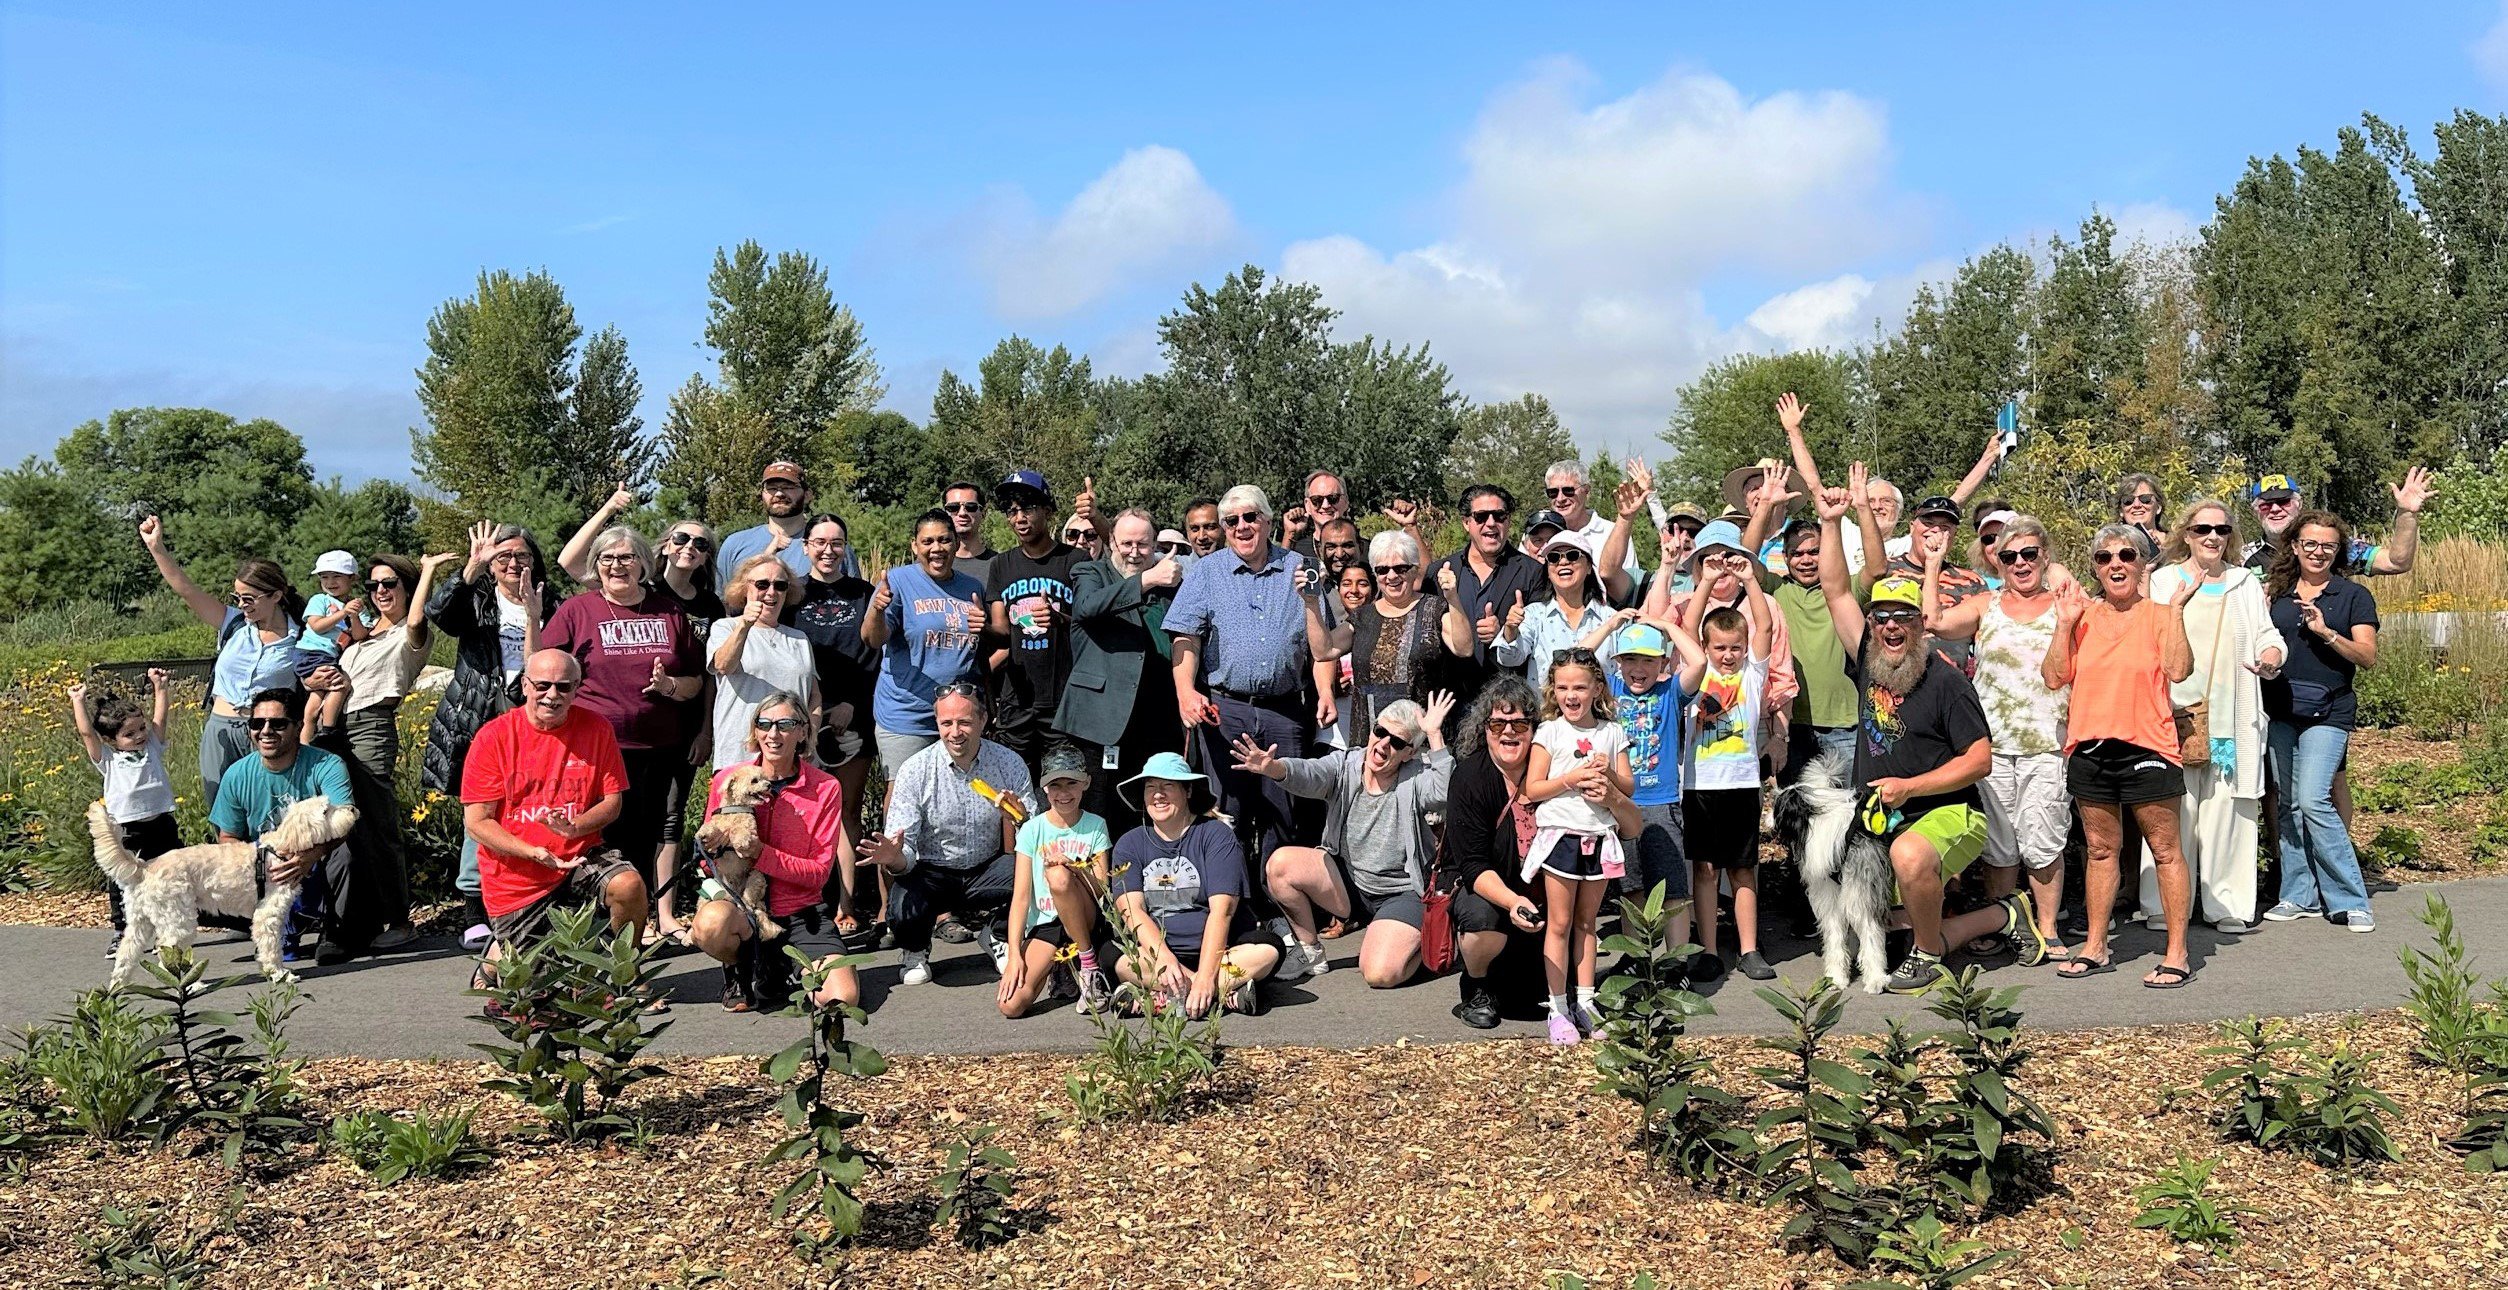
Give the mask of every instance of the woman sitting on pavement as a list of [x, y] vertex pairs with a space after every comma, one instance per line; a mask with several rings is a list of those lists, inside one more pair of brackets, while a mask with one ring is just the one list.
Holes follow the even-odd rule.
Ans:
[[1125, 786], [1146, 821], [1115, 844], [1114, 891], [1133, 945], [1116, 960], [1116, 975], [1159, 1007], [1180, 1007], [1197, 1019], [1220, 1007], [1249, 1014], [1264, 1010], [1258, 983], [1279, 965], [1283, 948], [1271, 931], [1252, 919], [1240, 935], [1232, 927], [1253, 889], [1242, 849], [1231, 825], [1217, 814], [1216, 794], [1208, 776], [1195, 773], [1178, 753], [1160, 752]]
[[[708, 886], [691, 923], [691, 939], [698, 948], [724, 965], [723, 1007], [728, 1011], [778, 1010], [789, 1000], [796, 966], [784, 950], [792, 945], [821, 964], [846, 952], [824, 897], [833, 868], [842, 797], [835, 777], [811, 764], [812, 724], [806, 705], [795, 694], [775, 691], [757, 705], [746, 742], [754, 763], [779, 787], [755, 815], [760, 842], [757, 870], [768, 878], [767, 914], [786, 929], [783, 938], [761, 943], [747, 914], [715, 886]], [[855, 968], [833, 967], [813, 1002], [859, 1004], [862, 992]], [[737, 765], [717, 773], [707, 802], [710, 815]]]
[[1291, 794], [1328, 803], [1321, 847], [1282, 846], [1265, 863], [1267, 886], [1294, 931], [1295, 943], [1285, 956], [1280, 975], [1288, 981], [1329, 971], [1328, 955], [1318, 939], [1316, 911], [1365, 925], [1358, 966], [1370, 988], [1391, 988], [1407, 982], [1419, 969], [1427, 887], [1437, 851], [1432, 818], [1443, 812], [1452, 762], [1441, 732], [1454, 696], [1439, 690], [1424, 708], [1404, 698], [1379, 710], [1363, 747], [1314, 758], [1281, 758], [1242, 735], [1232, 750], [1237, 766], [1282, 782]]

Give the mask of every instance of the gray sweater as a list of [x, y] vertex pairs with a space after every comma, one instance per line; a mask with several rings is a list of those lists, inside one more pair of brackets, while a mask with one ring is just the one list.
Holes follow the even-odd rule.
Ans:
[[[1452, 763], [1450, 752], [1431, 748], [1402, 766], [1387, 796], [1394, 819], [1408, 821], [1410, 827], [1402, 831], [1401, 862], [1414, 892], [1426, 891], [1429, 865], [1436, 853], [1436, 841], [1428, 816], [1444, 809]], [[1348, 859], [1345, 833], [1351, 803], [1365, 792], [1365, 750], [1337, 751], [1321, 758], [1281, 758], [1286, 789], [1293, 795], [1328, 802], [1328, 812], [1322, 842], [1324, 850]]]

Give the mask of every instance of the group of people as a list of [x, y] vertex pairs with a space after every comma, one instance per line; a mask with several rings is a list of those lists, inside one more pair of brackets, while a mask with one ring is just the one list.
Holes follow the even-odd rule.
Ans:
[[[2173, 989], [2193, 979], [2187, 929], [2322, 916], [2358, 932], [2374, 926], [2340, 801], [2354, 675], [2376, 659], [2377, 609], [2352, 576], [2408, 569], [2428, 477], [2407, 476], [2386, 543], [2367, 544], [2280, 474], [2259, 479], [2243, 508], [2213, 497], [2170, 503], [2147, 475], [2121, 481], [2114, 519], [2068, 569], [2042, 522], [1980, 492], [2005, 442], [1994, 438], [1959, 488], [1914, 504], [1858, 463], [1824, 483], [1790, 394], [1774, 409], [1790, 451], [1727, 476], [1722, 514], [1663, 502], [1636, 461], [1605, 518], [1577, 461], [1555, 463], [1530, 514], [1504, 486], [1477, 484], [1458, 499], [1464, 546], [1431, 560], [1426, 505], [1387, 500], [1384, 530], [1363, 538], [1345, 481], [1316, 469], [1284, 514], [1252, 484], [1189, 505], [1174, 528], [1141, 511], [1100, 512], [1090, 480], [1064, 502], [1037, 471], [951, 485], [913, 524], [908, 561], [864, 578], [843, 517], [817, 508], [797, 463], [761, 470], [762, 523], [722, 537], [692, 519], [651, 537], [616, 521], [635, 501], [622, 487], [566, 543], [557, 566], [583, 590], [561, 600], [528, 531], [482, 522], [464, 554], [319, 558], [310, 602], [271, 561], [245, 560], [225, 600], [194, 585], [149, 518], [140, 534], [170, 586], [219, 634], [199, 766], [221, 835], [252, 839], [298, 797], [324, 792], [360, 807], [360, 831], [333, 856], [276, 858], [273, 876], [311, 873], [323, 962], [394, 946], [409, 936], [392, 721], [440, 631], [456, 658], [425, 747], [422, 783], [464, 804], [461, 875], [483, 978], [561, 902], [599, 901], [614, 923], [719, 959], [725, 1008], [777, 1007], [795, 988], [786, 944], [816, 959], [893, 943], [903, 986], [929, 982], [936, 936], [977, 940], [999, 972], [999, 1010], [1017, 1017], [1056, 997], [1260, 1011], [1265, 983], [1332, 971], [1326, 939], [1354, 933], [1366, 984], [1391, 989], [1454, 960], [1466, 1024], [1496, 1026], [1504, 999], [1543, 996], [1554, 1041], [1590, 1035], [1604, 896], [1659, 887], [1695, 909], [1693, 977], [1775, 974], [1759, 946], [1770, 790], [1833, 758], [1889, 852], [1910, 940], [1889, 988], [1930, 989], [1953, 953], [2011, 953], [2069, 978], [2113, 971], [2110, 912], [2135, 863], [2141, 916], [2167, 939], [2144, 984]], [[85, 710], [115, 818], [143, 857], [174, 846], [161, 772], [113, 768], [162, 744], [163, 711]], [[756, 814], [770, 938], [686, 840], [738, 768], [755, 765], [772, 787]], [[2258, 835], [2277, 796], [2279, 899], [2257, 912]], [[2084, 855], [2079, 929], [2061, 924], [2066, 855]], [[854, 972], [835, 968], [826, 995], [859, 1000]], [[1651, 573], [1635, 555], [1644, 525], [1660, 551]], [[1015, 545], [985, 540], [997, 508]]]

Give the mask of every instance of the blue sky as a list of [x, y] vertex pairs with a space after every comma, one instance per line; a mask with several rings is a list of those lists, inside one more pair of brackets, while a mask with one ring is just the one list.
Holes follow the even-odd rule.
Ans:
[[1726, 6], [892, 6], [265, 6], [9, 4], [0, 7], [0, 456], [12, 461], [119, 405], [195, 404], [278, 418], [304, 437], [323, 473], [404, 475], [425, 317], [484, 268], [549, 269], [589, 329], [613, 322], [627, 334], [656, 428], [668, 393], [707, 364], [697, 342], [712, 251], [743, 238], [817, 254], [868, 331], [898, 409], [922, 418], [941, 369], [965, 371], [1010, 331], [1088, 352], [1108, 372], [1155, 366], [1154, 323], [1187, 286], [1252, 261], [1322, 285], [1347, 334], [1429, 342], [1476, 399], [1543, 392], [1587, 443], [1623, 449], [1659, 429], [1678, 384], [1723, 354], [1852, 340], [1896, 315], [1915, 286], [1990, 244], [2070, 230], [2095, 204], [2147, 238], [2189, 234], [2249, 156], [2323, 143], [2367, 109], [2420, 133], [2457, 108], [2508, 108], [2508, 11], [2487, 3], [2357, 6]]

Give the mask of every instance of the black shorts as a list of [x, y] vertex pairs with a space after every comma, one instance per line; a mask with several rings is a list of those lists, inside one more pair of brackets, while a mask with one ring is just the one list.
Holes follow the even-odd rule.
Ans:
[[1402, 924], [1418, 930], [1424, 927], [1425, 905], [1421, 894], [1410, 892], [1396, 893], [1378, 896], [1362, 892], [1353, 886], [1348, 888], [1354, 921], [1361, 925], [1381, 920]]
[[[1229, 942], [1230, 948], [1267, 945], [1277, 952], [1285, 952], [1285, 947], [1267, 922], [1257, 921], [1249, 926], [1233, 929]], [[1189, 966], [1197, 962], [1202, 947], [1199, 935], [1188, 939], [1171, 938], [1167, 943], [1169, 953], [1179, 962]]]
[[787, 945], [800, 949], [814, 962], [824, 957], [849, 953], [837, 929], [830, 907], [822, 903], [812, 905], [775, 919], [785, 930], [784, 938], [766, 943], [763, 949], [779, 956]]
[[606, 888], [610, 879], [620, 873], [635, 873], [635, 869], [616, 849], [604, 849], [587, 854], [576, 868], [565, 871], [557, 885], [528, 905], [489, 918], [495, 936], [509, 945], [536, 938], [547, 931], [551, 912], [560, 906], [606, 905]]
[[2066, 773], [2068, 792], [2079, 802], [2131, 805], [2159, 802], [2182, 797], [2186, 793], [2182, 768], [2153, 751], [2118, 739], [2099, 739], [2077, 746], [2067, 759]]
[[1758, 829], [1761, 811], [1760, 790], [1756, 788], [1692, 790], [1683, 794], [1685, 852], [1692, 864], [1705, 864], [1726, 870], [1754, 868], [1758, 862]]
[[[1461, 933], [1502, 932], [1537, 946], [1543, 935], [1540, 930], [1526, 931], [1515, 922], [1508, 910], [1492, 903], [1478, 892], [1467, 888], [1454, 894], [1451, 910], [1457, 931]], [[1517, 892], [1519, 899], [1540, 911], [1542, 904], [1541, 898]]]

